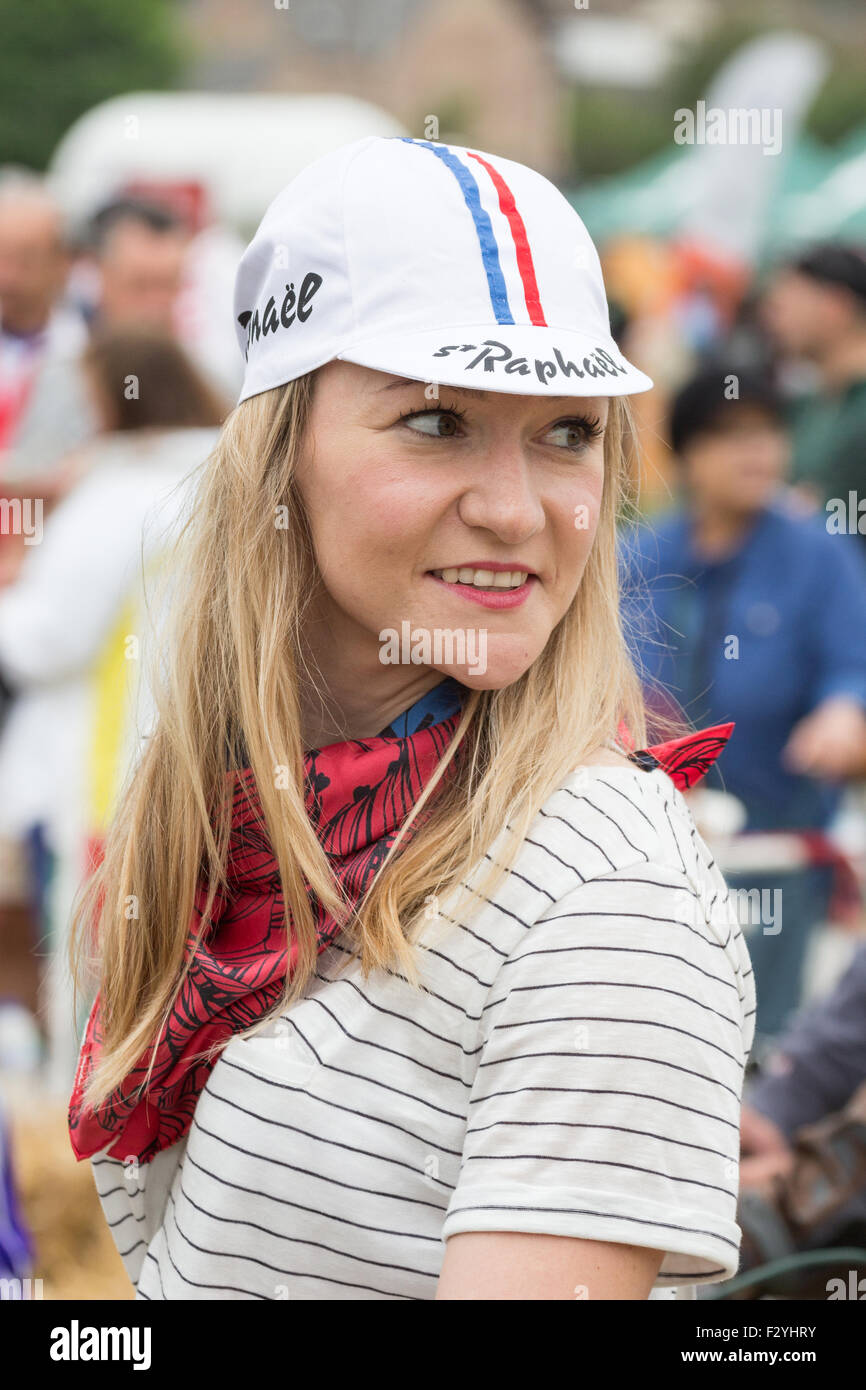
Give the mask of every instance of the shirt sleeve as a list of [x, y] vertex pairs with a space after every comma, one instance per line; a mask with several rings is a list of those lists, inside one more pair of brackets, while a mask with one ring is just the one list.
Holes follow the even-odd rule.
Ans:
[[460, 1172], [446, 1215], [442, 1236], [481, 1230], [532, 1232], [632, 1244], [665, 1252], [655, 1288], [727, 1280], [737, 1271], [741, 1234], [736, 1218], [739, 1166], [739, 1111], [751, 1033], [752, 977], [734, 907], [726, 893], [710, 904], [685, 874], [667, 865], [641, 864], [580, 885], [533, 925], [497, 973], [484, 1008], [481, 1053], [470, 1105]]
[[126, 1161], [108, 1156], [107, 1151], [97, 1155], [90, 1160], [95, 1183], [105, 1218], [132, 1285], [137, 1286], [149, 1244], [161, 1226], [169, 1191], [186, 1144], [184, 1140], [158, 1153], [149, 1164], [140, 1164], [134, 1157]]

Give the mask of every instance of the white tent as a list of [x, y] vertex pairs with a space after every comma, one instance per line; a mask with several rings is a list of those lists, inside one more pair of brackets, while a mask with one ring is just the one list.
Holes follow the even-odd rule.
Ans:
[[93, 108], [72, 125], [56, 148], [47, 174], [73, 227], [81, 224], [128, 181], [135, 179], [200, 183], [206, 189], [214, 217], [244, 234], [253, 232], [270, 201], [300, 169], [328, 151], [367, 135], [397, 136], [408, 132], [388, 112], [363, 100], [339, 94], [297, 95], [139, 92], [115, 97]]

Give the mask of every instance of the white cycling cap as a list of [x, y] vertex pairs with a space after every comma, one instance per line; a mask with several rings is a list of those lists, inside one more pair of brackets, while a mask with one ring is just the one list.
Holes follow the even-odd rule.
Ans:
[[653, 381], [624, 358], [612, 337], [599, 257], [582, 220], [551, 181], [516, 161], [456, 146], [405, 137], [366, 137], [335, 150], [303, 169], [273, 201], [238, 266], [233, 312], [246, 367], [239, 401], [290, 381], [336, 358], [428, 383], [532, 395], [573, 396], [626, 395], [651, 389]]

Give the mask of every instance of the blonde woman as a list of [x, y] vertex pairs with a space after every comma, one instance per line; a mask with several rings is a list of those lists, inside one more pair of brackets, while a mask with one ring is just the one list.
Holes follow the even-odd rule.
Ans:
[[106, 1215], [140, 1299], [639, 1299], [686, 1295], [736, 1272], [739, 1102], [755, 1014], [750, 961], [721, 877], [680, 791], [714, 759], [727, 728], [648, 754], [639, 686], [620, 631], [615, 526], [624, 481], [625, 395], [651, 385], [612, 342], [598, 257], [576, 213], [544, 177], [504, 158], [418, 140], [364, 138], [306, 168], [272, 204], [239, 267], [235, 308], [247, 368], [240, 399], [209, 462], [188, 531], [160, 717], [128, 788], [76, 921], [82, 967], [96, 955], [100, 977], [69, 1112], [75, 1153], [91, 1158]]

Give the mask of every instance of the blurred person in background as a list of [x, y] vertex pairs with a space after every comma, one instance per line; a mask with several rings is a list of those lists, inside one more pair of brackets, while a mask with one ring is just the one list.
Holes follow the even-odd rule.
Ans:
[[[744, 1088], [741, 1118], [740, 1198], [737, 1217], [745, 1233], [740, 1269], [756, 1269], [793, 1253], [863, 1245], [866, 1230], [866, 944], [860, 944], [834, 988], [796, 1014], [778, 1044]], [[808, 1272], [803, 1268], [795, 1285], [779, 1290], [787, 1297], [826, 1298], [831, 1269], [823, 1262]], [[840, 1250], [840, 1272], [845, 1279], [850, 1256]]]
[[176, 329], [178, 340], [214, 388], [233, 403], [237, 398], [243, 380], [243, 359], [237, 350], [232, 311], [235, 276], [244, 248], [244, 242], [231, 228], [212, 220], [193, 235], [186, 248], [183, 283], [177, 304]]
[[[31, 864], [30, 885], [39, 927], [30, 915], [28, 939], [16, 938], [18, 960], [0, 934], [0, 962], [6, 975], [20, 981], [22, 969], [37, 972], [36, 935], [43, 932], [51, 951], [65, 926], [71, 900], [117, 788], [123, 760], [136, 737], [129, 684], [144, 641], [142, 569], [157, 563], [164, 525], [169, 528], [183, 506], [183, 478], [209, 455], [224, 408], [175, 342], [155, 330], [97, 331], [82, 357], [83, 376], [100, 432], [82, 455], [83, 477], [47, 519], [41, 545], [28, 549], [18, 580], [0, 593], [0, 677], [12, 698], [0, 741], [0, 836], [5, 847], [27, 845]], [[69, 1047], [74, 1048], [70, 1018]]]
[[118, 198], [99, 212], [90, 224], [94, 277], [87, 291], [92, 296], [91, 321], [106, 326], [142, 325], [160, 329], [176, 339], [215, 391], [234, 400], [240, 388], [242, 373], [232, 326], [232, 297], [236, 270], [244, 243], [230, 230], [213, 221], [196, 231], [194, 219], [147, 194]]
[[[149, 328], [172, 335], [174, 304], [180, 291], [187, 234], [180, 220], [168, 209], [141, 199], [120, 198], [106, 205], [92, 219], [87, 237], [87, 255], [92, 259], [96, 273], [97, 301], [85, 309], [91, 332]], [[82, 340], [75, 351], [52, 363], [40, 376], [0, 463], [3, 487], [34, 491], [53, 500], [73, 485], [80, 462], [73, 452], [100, 430], [100, 423], [84, 378], [81, 361]]]
[[[783, 357], [810, 364], [815, 374], [814, 390], [792, 400], [790, 417], [792, 430], [791, 481], [822, 510], [830, 499], [842, 499], [847, 513], [849, 492], [855, 492], [857, 501], [866, 496], [863, 479], [866, 472], [866, 254], [861, 247], [830, 243], [814, 248], [777, 271], [764, 294], [761, 309], [763, 323], [773, 343]], [[861, 530], [849, 529], [866, 537], [866, 506]]]
[[172, 336], [175, 325], [175, 303], [181, 287], [188, 233], [179, 217], [171, 210], [157, 203], [131, 197], [117, 199], [101, 209], [91, 221], [90, 245], [99, 273], [99, 294], [94, 324], [105, 329], [139, 326], [158, 329]]
[[[796, 1014], [775, 1049], [765, 1060], [760, 1072], [745, 1083], [741, 1145], [744, 1161], [740, 1168], [743, 1186], [757, 1186], [773, 1173], [788, 1171], [791, 1161], [791, 1141], [797, 1130], [842, 1109], [866, 1078], [866, 944], [859, 945], [841, 978], [830, 992]], [[866, 1218], [866, 1192], [862, 1209]]]
[[[86, 342], [87, 332], [82, 316], [62, 301], [71, 258], [64, 239], [60, 211], [42, 179], [26, 170], [10, 169], [0, 174], [0, 457], [22, 431], [29, 433], [28, 415], [40, 376], [54, 364], [73, 361]], [[68, 423], [69, 438], [74, 442], [81, 427], [71, 417]]]
[[[28, 170], [12, 166], [0, 171], [0, 477], [8, 444], [18, 434], [44, 378], [63, 377], [67, 365], [76, 359], [87, 339], [86, 322], [62, 300], [71, 257], [64, 239], [61, 213], [42, 178]], [[18, 841], [0, 841], [0, 949], [2, 961], [0, 993], [21, 1001], [29, 1010], [36, 1007], [36, 979], [30, 954], [33, 945], [32, 914], [28, 902], [26, 873]], [[0, 533], [0, 589], [15, 576], [25, 551], [24, 537]], [[67, 424], [73, 442], [80, 432], [71, 406]], [[10, 693], [0, 683], [0, 726]], [[0, 1039], [0, 1051], [7, 1050], [8, 1039]]]
[[[679, 706], [695, 724], [734, 720], [722, 780], [713, 768], [705, 784], [733, 794], [745, 807], [748, 831], [820, 831], [829, 826], [840, 804], [843, 781], [866, 772], [866, 566], [853, 539], [829, 534], [820, 518], [795, 516], [779, 501], [789, 453], [782, 404], [768, 380], [755, 373], [713, 366], [693, 378], [674, 399], [670, 423], [671, 444], [678, 462], [681, 499], [671, 511], [623, 538], [623, 558], [627, 574], [625, 612], [650, 701], [671, 712]], [[777, 1035], [800, 998], [802, 967], [811, 929], [826, 914], [832, 882], [829, 867], [812, 863], [791, 874], [727, 874], [731, 889], [761, 890], [760, 904], [784, 904], [781, 918], [763, 924], [748, 938], [759, 1000], [755, 1043], [759, 1052]]]

